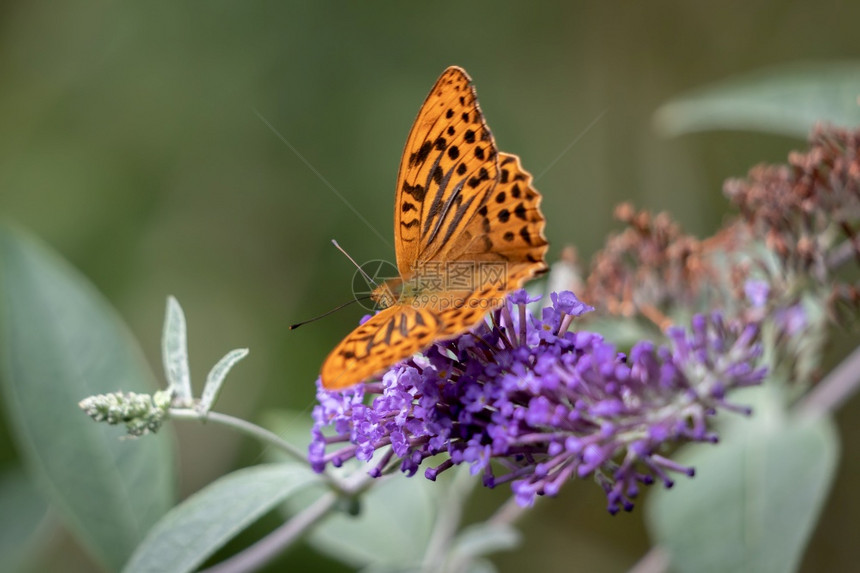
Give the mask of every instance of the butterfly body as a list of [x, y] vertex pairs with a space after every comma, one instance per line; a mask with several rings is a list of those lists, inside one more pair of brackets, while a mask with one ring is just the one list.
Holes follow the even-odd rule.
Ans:
[[409, 135], [397, 179], [394, 222], [397, 265], [400, 277], [388, 280], [373, 290], [372, 297], [383, 309], [348, 335], [327, 357], [320, 374], [325, 388], [342, 388], [357, 384], [438, 341], [457, 336], [482, 320], [486, 313], [504, 303], [504, 296], [547, 268], [544, 259], [548, 246], [543, 234], [544, 218], [539, 208], [540, 195], [531, 185], [531, 175], [524, 171], [517, 156], [498, 151], [480, 110], [470, 78], [460, 67], [449, 67], [439, 78], [422, 106]]

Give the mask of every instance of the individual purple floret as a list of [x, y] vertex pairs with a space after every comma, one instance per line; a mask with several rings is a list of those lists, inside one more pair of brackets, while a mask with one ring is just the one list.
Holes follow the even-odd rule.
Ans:
[[507, 303], [471, 332], [434, 345], [423, 354], [394, 366], [381, 380], [343, 391], [327, 391], [318, 386], [309, 459], [317, 472], [329, 465], [339, 466], [352, 457], [366, 461], [382, 450], [370, 473], [376, 477], [398, 464], [402, 472], [413, 475], [425, 459], [443, 453], [447, 459], [423, 473], [430, 480], [452, 466], [466, 462], [488, 487], [509, 483], [520, 505], [532, 505], [536, 495], [555, 495], [568, 479], [592, 476], [606, 492], [609, 511], [631, 510], [640, 484], [652, 484], [656, 479], [671, 487], [673, 472], [693, 476], [693, 471], [658, 454], [665, 445], [686, 441], [716, 442], [718, 437], [707, 429], [706, 419], [721, 410], [749, 413], [726, 399], [729, 390], [761, 383], [766, 370], [755, 366], [760, 353], [757, 326], [728, 323], [718, 314], [694, 317], [690, 329], [670, 328], [667, 346], [641, 341], [626, 356], [594, 332], [573, 332], [568, 329], [574, 317], [594, 310], [569, 292], [554, 293], [540, 320], [526, 313], [526, 304], [535, 300], [521, 290], [509, 296]]

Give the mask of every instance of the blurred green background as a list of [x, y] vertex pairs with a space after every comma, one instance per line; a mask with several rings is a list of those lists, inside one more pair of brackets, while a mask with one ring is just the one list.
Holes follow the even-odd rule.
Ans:
[[[407, 131], [430, 86], [447, 65], [461, 65], [473, 76], [484, 113], [501, 149], [520, 155], [543, 195], [552, 260], [570, 243], [588, 260], [612, 228], [612, 207], [623, 199], [653, 210], [669, 210], [689, 231], [704, 237], [717, 229], [729, 211], [721, 193], [721, 182], [761, 161], [781, 162], [802, 140], [739, 132], [710, 133], [663, 140], [652, 129], [652, 114], [660, 104], [686, 90], [769, 65], [806, 60], [840, 60], [860, 57], [857, 29], [860, 6], [836, 0], [736, 2], [482, 3], [184, 2], [12, 2], [0, 4], [0, 216], [27, 226], [80, 268], [115, 305], [139, 339], [155, 371], [160, 373], [159, 337], [166, 295], [176, 295], [188, 316], [192, 374], [198, 385], [213, 362], [230, 348], [249, 346], [251, 354], [231, 375], [217, 409], [255, 420], [268, 406], [310, 412], [317, 369], [328, 351], [355, 325], [362, 312], [355, 307], [291, 333], [287, 327], [349, 299], [353, 268], [329, 243], [334, 237], [359, 261], [394, 258], [391, 246], [394, 180]], [[557, 501], [542, 504], [524, 521], [525, 546], [495, 560], [502, 571], [569, 567], [574, 559], [582, 571], [620, 571], [632, 565], [649, 548], [640, 513], [609, 518], [601, 491], [591, 483], [571, 483]], [[852, 486], [860, 472], [856, 399], [839, 413], [845, 453], [835, 489], [803, 566], [807, 570], [853, 566], [860, 495]], [[181, 424], [181, 490], [184, 496], [232, 468], [259, 460], [259, 448], [220, 428]], [[46, 561], [85, 570], [92, 565], [67, 537], [57, 531]], [[477, 520], [506, 498], [506, 491], [480, 492], [470, 513]], [[337, 566], [298, 548], [288, 558], [321, 568]], [[6, 467], [17, 464], [12, 438], [4, 433], [1, 456]], [[835, 361], [857, 341], [843, 338], [831, 351]], [[345, 197], [370, 224], [366, 226], [332, 189]]]

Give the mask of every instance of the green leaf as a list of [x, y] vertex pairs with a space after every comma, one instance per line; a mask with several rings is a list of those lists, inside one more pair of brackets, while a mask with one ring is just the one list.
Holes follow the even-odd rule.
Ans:
[[92, 421], [76, 406], [83, 397], [119, 390], [149, 393], [156, 384], [135, 342], [115, 312], [86, 279], [48, 249], [20, 231], [0, 225], [0, 376], [8, 414], [17, 446], [39, 486], [69, 527], [109, 569], [116, 570], [123, 564], [150, 527], [171, 505], [174, 493], [174, 471], [173, 442], [170, 430], [139, 440], [120, 439], [121, 431]]
[[[322, 553], [355, 567], [363, 567], [368, 565], [401, 567], [419, 565], [430, 537], [436, 513], [435, 508], [439, 501], [436, 495], [443, 487], [420, 476], [409, 478], [402, 475], [394, 475], [376, 483], [360, 497], [359, 515], [353, 516], [342, 513], [333, 514], [314, 528], [307, 537], [308, 543]], [[306, 496], [297, 496], [287, 504], [289, 514], [312, 502], [321, 489], [308, 490]]]
[[36, 535], [40, 525], [46, 517], [48, 510], [47, 503], [22, 470], [16, 469], [7, 470], [0, 474], [0, 545], [0, 571], [18, 571], [34, 552], [40, 541], [47, 541], [46, 535]]
[[173, 296], [168, 296], [167, 305], [162, 337], [162, 356], [166, 378], [170, 389], [174, 392], [177, 403], [185, 406], [190, 405], [193, 398], [188, 360], [186, 320], [182, 309], [178, 302]]
[[156, 524], [131, 558], [123, 571], [127, 573], [170, 571], [176, 573], [193, 571], [217, 550], [254, 521], [283, 502], [287, 497], [320, 479], [312, 471], [294, 464], [265, 464], [238, 470], [213, 482], [175, 507]]
[[205, 386], [200, 400], [199, 409], [203, 414], [208, 413], [215, 402], [225, 379], [232, 367], [249, 353], [248, 349], [234, 349], [229, 352], [216, 363], [208, 374]]
[[457, 535], [452, 548], [452, 555], [456, 558], [466, 557], [471, 558], [481, 556], [500, 551], [514, 549], [521, 541], [521, 533], [512, 526], [504, 524], [497, 525], [489, 524], [477, 524], [465, 528]]
[[825, 122], [844, 127], [857, 127], [860, 122], [860, 62], [840, 62], [808, 63], [786, 65], [757, 71], [710, 85], [677, 97], [659, 108], [654, 117], [656, 128], [668, 137], [699, 131], [737, 129], [772, 133], [806, 138], [816, 122]]
[[723, 441], [716, 446], [687, 447], [677, 458], [678, 462], [696, 467], [696, 478], [679, 480], [673, 489], [655, 489], [645, 510], [652, 536], [671, 556], [673, 571], [740, 571], [783, 572], [797, 569], [832, 482], [838, 460], [838, 442], [833, 423], [828, 418], [815, 421], [783, 417], [779, 411], [778, 400], [773, 400], [770, 405], [760, 402], [753, 417], [734, 424], [723, 433]]

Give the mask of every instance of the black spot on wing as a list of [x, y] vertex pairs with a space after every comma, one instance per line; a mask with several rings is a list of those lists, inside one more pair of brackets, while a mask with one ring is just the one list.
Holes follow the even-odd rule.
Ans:
[[421, 313], [420, 312], [415, 314], [415, 325], [418, 326], [425, 326], [426, 324], [423, 317]]
[[390, 345], [391, 341], [391, 337], [393, 333], [396, 326], [396, 320], [390, 320], [388, 322], [386, 331], [384, 335], [383, 339], [386, 345]]
[[411, 185], [404, 180], [402, 190], [405, 193], [409, 195], [419, 203], [424, 201], [424, 196], [427, 192], [427, 190], [419, 184]]
[[410, 156], [408, 163], [410, 167], [425, 162], [434, 144], [429, 141], [425, 141], [421, 146], [417, 152], [413, 152]]
[[433, 171], [432, 176], [434, 182], [438, 185], [441, 183], [443, 175], [443, 171], [441, 167], [437, 165]]
[[519, 203], [514, 209], [514, 213], [519, 219], [523, 220], [527, 220], [526, 213], [527, 211], [523, 203]]
[[532, 244], [532, 240], [531, 235], [527, 227], [523, 226], [519, 231], [519, 235], [523, 238], [526, 243], [530, 245]]
[[404, 180], [402, 187], [402, 192], [410, 195], [419, 203], [423, 202], [426, 193], [426, 189], [419, 184], [414, 185], [410, 185]]
[[479, 185], [483, 181], [489, 180], [489, 174], [485, 168], [481, 167], [477, 176], [474, 176], [468, 180], [468, 186], [473, 189]]

